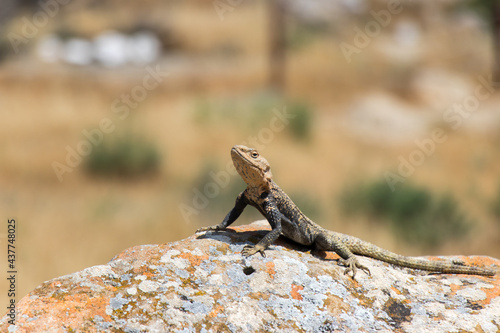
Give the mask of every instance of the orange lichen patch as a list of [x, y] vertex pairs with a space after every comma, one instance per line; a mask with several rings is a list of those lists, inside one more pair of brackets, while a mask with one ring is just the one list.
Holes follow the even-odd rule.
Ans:
[[493, 288], [481, 288], [482, 291], [485, 292], [486, 296], [487, 297], [483, 300], [476, 302], [479, 304], [484, 305], [482, 306], [490, 304], [493, 299], [500, 297], [500, 285], [496, 284], [498, 285], [493, 286]]
[[[18, 311], [25, 313], [31, 313], [33, 318], [37, 317], [41, 313], [55, 321], [63, 323], [66, 328], [74, 328], [83, 327], [83, 325], [91, 320], [96, 316], [100, 316], [106, 321], [112, 320], [106, 313], [106, 307], [109, 303], [109, 298], [105, 296], [97, 297], [90, 297], [86, 294], [66, 295], [63, 300], [51, 298], [42, 298], [32, 299], [28, 296], [22, 299], [18, 305]], [[31, 328], [37, 331], [42, 331], [50, 327], [43, 327], [38, 320], [33, 320], [29, 318], [19, 317], [18, 321], [19, 325], [22, 322], [24, 328]], [[49, 326], [53, 324], [51, 321], [45, 321], [44, 324]]]
[[325, 260], [336, 260], [340, 259], [340, 255], [339, 257], [335, 252], [325, 251], [320, 251], [317, 253], [319, 257]]
[[270, 299], [270, 293], [266, 292], [251, 292], [246, 295], [248, 298], [260, 301], [266, 301]]
[[351, 278], [351, 281], [355, 288], [361, 288], [364, 286], [361, 283], [356, 280]]
[[155, 246], [149, 245], [147, 246], [136, 246], [127, 249], [123, 251], [114, 257], [113, 260], [114, 261], [121, 259], [127, 260], [125, 259], [132, 257], [139, 261], [147, 261], [153, 263], [156, 259], [160, 257], [162, 253], [167, 251], [174, 247], [169, 245], [157, 245]]
[[112, 292], [116, 291], [118, 288], [114, 286], [109, 285], [105, 285], [104, 288], [109, 291]]
[[127, 249], [121, 252], [117, 255], [115, 256], [114, 260], [128, 258], [138, 252], [143, 250], [139, 247], [141, 246], [136, 246]]
[[224, 310], [224, 307], [220, 305], [217, 305], [209, 314], [210, 317], [213, 318], [214, 318], [220, 313]]
[[267, 262], [266, 265], [266, 272], [272, 277], [270, 278], [274, 278], [274, 276], [276, 273], [275, 268], [275, 264], [272, 262]]
[[155, 274], [149, 271], [145, 271], [142, 275], [143, 275], [149, 278], [152, 277], [156, 276], [155, 275]]
[[186, 259], [190, 262], [191, 266], [198, 266], [200, 265], [202, 261], [210, 259], [208, 255], [204, 255], [200, 256], [191, 254], [191, 253], [184, 252], [179, 255], [180, 258]]
[[[65, 302], [65, 308], [72, 307], [80, 312], [77, 317], [88, 317], [92, 318], [97, 315], [109, 320], [109, 316], [105, 312], [106, 307], [109, 303], [109, 297], [90, 297], [86, 294], [77, 294], [77, 295], [65, 297], [64, 304]], [[77, 313], [71, 313], [67, 312], [69, 316], [75, 316]], [[85, 312], [82, 314], [81, 312]]]
[[324, 299], [323, 303], [323, 307], [331, 313], [335, 315], [336, 316], [340, 315], [342, 313], [346, 313], [350, 311], [350, 306], [341, 298], [337, 296], [329, 294], [327, 294], [327, 298]]
[[104, 285], [104, 281], [103, 281], [102, 277], [96, 276], [89, 276], [91, 277], [87, 277], [86, 280], [87, 283], [90, 283], [102, 286]]
[[[496, 284], [492, 284], [492, 288], [479, 288], [486, 294], [486, 298], [484, 300], [476, 301], [475, 303], [479, 304], [484, 306], [490, 304], [493, 299], [500, 297], [500, 285]], [[449, 286], [451, 290], [450, 295], [456, 295], [457, 291], [458, 291], [464, 288], [466, 286], [462, 286], [455, 284], [450, 284]]]
[[291, 294], [292, 298], [296, 299], [297, 300], [302, 300], [303, 298], [299, 291], [304, 289], [303, 286], [292, 284], [291, 290]]
[[61, 287], [62, 283], [59, 281], [52, 281], [54, 282], [50, 283], [50, 287], [51, 289], [55, 289]]
[[481, 256], [471, 256], [469, 257], [465, 256], [461, 256], [460, 258], [466, 265], [470, 265], [475, 266], [488, 268], [487, 267], [497, 264], [495, 265], [499, 265], [499, 261], [495, 259], [489, 257]]
[[458, 290], [463, 289], [463, 287], [459, 285], [455, 284], [450, 284], [449, 286], [451, 290], [450, 295], [455, 295]]
[[440, 314], [436, 316], [431, 316], [432, 320], [436, 321], [436, 322], [444, 320], [444, 316], [441, 314]]
[[401, 295], [403, 293], [397, 289], [393, 286], [392, 285], [391, 290], [394, 291], [397, 295]]
[[138, 267], [134, 267], [132, 271], [133, 273], [137, 275], [140, 274], [148, 268], [144, 266], [140, 266]]

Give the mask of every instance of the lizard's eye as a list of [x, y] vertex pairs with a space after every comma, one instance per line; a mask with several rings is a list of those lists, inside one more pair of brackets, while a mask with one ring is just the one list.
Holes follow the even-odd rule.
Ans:
[[251, 153], [251, 157], [255, 159], [256, 158], [259, 156], [258, 152], [255, 152], [255, 151]]

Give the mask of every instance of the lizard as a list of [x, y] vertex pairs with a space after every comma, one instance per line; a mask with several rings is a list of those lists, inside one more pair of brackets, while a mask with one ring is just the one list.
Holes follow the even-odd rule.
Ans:
[[255, 149], [241, 145], [237, 145], [231, 148], [231, 158], [238, 173], [247, 185], [246, 189], [237, 196], [234, 206], [219, 225], [199, 228], [195, 233], [224, 230], [236, 220], [248, 205], [255, 207], [268, 221], [272, 229], [255, 245], [246, 245], [242, 250], [242, 255], [246, 257], [259, 253], [265, 257], [265, 251], [281, 235], [305, 246], [324, 251], [335, 251], [339, 256], [338, 264], [346, 267], [344, 274], [352, 273], [352, 278], [354, 279], [358, 269], [371, 276], [370, 270], [365, 266], [360, 264], [356, 255], [369, 257], [398, 266], [438, 273], [459, 274], [467, 274], [487, 276], [492, 276], [498, 273], [496, 269], [468, 266], [459, 261], [434, 261], [400, 255], [389, 251], [353, 236], [328, 230], [315, 223], [304, 214], [300, 210], [289, 197], [273, 180], [269, 162]]

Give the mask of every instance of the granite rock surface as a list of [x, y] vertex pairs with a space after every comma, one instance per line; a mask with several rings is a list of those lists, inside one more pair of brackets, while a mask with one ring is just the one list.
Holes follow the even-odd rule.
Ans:
[[[462, 275], [434, 274], [393, 266], [376, 260], [360, 257], [360, 262], [371, 270], [371, 277], [359, 271], [355, 281], [343, 274], [345, 268], [335, 264], [335, 254], [311, 251], [281, 238], [267, 250], [265, 259], [259, 255], [243, 258], [240, 253], [244, 245], [257, 242], [269, 227], [264, 221], [251, 224], [201, 236], [194, 235], [186, 239], [168, 244], [136, 246], [123, 251], [106, 264], [89, 268], [45, 282], [19, 301], [16, 307], [16, 325], [11, 325], [7, 315], [0, 320], [0, 332], [266, 332], [332, 332], [500, 332], [500, 278]], [[500, 265], [500, 260], [486, 257], [458, 257], [433, 257], [432, 260], [459, 259], [474, 265]]]

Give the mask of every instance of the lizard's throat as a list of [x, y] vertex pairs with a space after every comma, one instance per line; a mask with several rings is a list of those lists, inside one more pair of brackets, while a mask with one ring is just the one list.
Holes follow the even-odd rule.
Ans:
[[270, 170], [264, 171], [254, 167], [247, 165], [242, 166], [241, 162], [235, 161], [234, 160], [234, 164], [238, 173], [246, 184], [252, 187], [258, 187], [265, 191], [269, 189], [271, 182], [271, 174]]
[[262, 171], [249, 166], [248, 165], [244, 166], [240, 163], [236, 161], [234, 162], [237, 171], [246, 184], [250, 185], [257, 186], [264, 182], [264, 174]]

